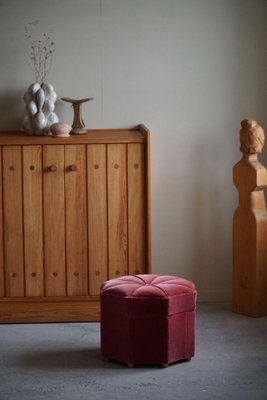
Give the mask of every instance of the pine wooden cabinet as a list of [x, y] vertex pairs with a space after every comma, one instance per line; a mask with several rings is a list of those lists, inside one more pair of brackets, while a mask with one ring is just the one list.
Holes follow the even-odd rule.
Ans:
[[102, 282], [108, 279], [127, 274], [149, 273], [151, 269], [150, 184], [150, 161], [149, 132], [143, 125], [131, 130], [93, 130], [84, 135], [64, 138], [26, 136], [21, 132], [0, 132], [0, 322], [77, 321], [90, 321], [99, 319], [99, 289]]

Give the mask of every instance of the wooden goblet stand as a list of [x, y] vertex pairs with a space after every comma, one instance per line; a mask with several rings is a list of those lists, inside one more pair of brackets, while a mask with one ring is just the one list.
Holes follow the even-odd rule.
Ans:
[[85, 129], [85, 125], [84, 122], [82, 118], [82, 104], [89, 101], [93, 100], [93, 97], [81, 99], [75, 99], [64, 97], [61, 100], [71, 103], [74, 111], [74, 117], [73, 121], [71, 134], [84, 134], [88, 131]]

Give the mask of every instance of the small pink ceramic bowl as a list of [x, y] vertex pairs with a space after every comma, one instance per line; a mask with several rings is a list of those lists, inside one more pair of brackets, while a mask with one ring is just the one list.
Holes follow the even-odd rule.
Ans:
[[51, 131], [53, 136], [58, 137], [65, 137], [69, 136], [69, 134], [72, 128], [71, 126], [65, 123], [54, 123], [50, 128]]

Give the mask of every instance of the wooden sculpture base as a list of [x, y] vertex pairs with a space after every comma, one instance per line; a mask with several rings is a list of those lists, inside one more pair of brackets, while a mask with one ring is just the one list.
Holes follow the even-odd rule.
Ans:
[[73, 129], [71, 130], [71, 134], [76, 135], [83, 135], [89, 132], [88, 131], [87, 129], [79, 128], [81, 129], [76, 128], [78, 129]]

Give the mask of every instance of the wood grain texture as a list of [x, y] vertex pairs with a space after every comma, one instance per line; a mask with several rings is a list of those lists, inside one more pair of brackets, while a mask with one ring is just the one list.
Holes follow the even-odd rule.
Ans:
[[43, 239], [43, 220], [42, 187], [42, 157], [41, 146], [23, 146], [23, 178], [24, 232], [25, 273], [26, 296], [44, 296], [44, 290]]
[[141, 134], [145, 140], [145, 164], [144, 168], [145, 184], [145, 197], [146, 211], [145, 215], [146, 237], [146, 244], [145, 248], [146, 256], [146, 273], [152, 273], [152, 226], [151, 203], [151, 147], [150, 143], [151, 141], [151, 137], [150, 130], [143, 124], [139, 124], [136, 128]]
[[110, 144], [107, 145], [108, 193], [108, 243], [109, 265], [109, 279], [111, 279], [123, 275], [127, 275], [128, 271], [127, 236], [127, 192], [126, 181], [127, 177], [126, 170], [126, 144]]
[[99, 299], [91, 296], [86, 299], [87, 300], [63, 301], [53, 299], [53, 301], [47, 301], [43, 298], [39, 301], [35, 299], [27, 302], [17, 301], [11, 302], [0, 302], [0, 323], [8, 323], [16, 321], [17, 323], [32, 322], [63, 322], [67, 321], [71, 322], [78, 321], [99, 321], [100, 317], [100, 310]]
[[0, 144], [5, 145], [40, 145], [38, 144], [46, 145], [69, 144], [86, 144], [109, 143], [137, 143], [146, 142], [145, 136], [143, 132], [137, 128], [129, 130], [121, 129], [97, 130], [88, 130], [88, 133], [81, 135], [71, 135], [67, 137], [39, 136], [30, 136], [21, 131], [13, 132], [12, 131], [0, 132]]
[[47, 296], [66, 296], [66, 281], [65, 258], [65, 221], [64, 166], [64, 145], [58, 145], [50, 146], [43, 146], [43, 194], [44, 216], [44, 240], [45, 262], [45, 292]]
[[3, 185], [4, 229], [4, 243], [5, 265], [5, 282], [6, 286], [5, 291], [7, 297], [23, 297], [25, 293], [24, 286], [24, 261], [23, 242], [24, 238], [22, 220], [23, 222], [22, 191], [22, 174], [21, 167], [22, 163], [21, 146], [5, 146], [3, 149]]
[[5, 286], [4, 265], [4, 260], [3, 231], [3, 214], [2, 189], [3, 185], [2, 172], [2, 149], [0, 146], [0, 297], [4, 297], [5, 295]]
[[65, 191], [66, 213], [66, 257], [67, 279], [67, 296], [82, 295], [88, 295], [88, 258], [87, 235], [87, 204], [86, 181], [86, 149], [85, 145], [69, 145], [65, 147]]
[[152, 225], [151, 202], [151, 160], [150, 131], [143, 125], [139, 126], [141, 132], [145, 135], [146, 140], [145, 165], [145, 169], [144, 173], [145, 177], [145, 187], [146, 215], [145, 219], [146, 231], [146, 273], [152, 273]]
[[[258, 160], [257, 151], [261, 151], [264, 140], [257, 140], [258, 132], [262, 138], [263, 131], [253, 124], [248, 121], [242, 121], [241, 138], [241, 142], [244, 153], [242, 159], [233, 167], [233, 180], [239, 194], [239, 203], [233, 218], [233, 293], [232, 297], [233, 311], [242, 314], [255, 317], [263, 316], [267, 316], [267, 215], [264, 192], [263, 190], [267, 185], [267, 171], [264, 167]], [[253, 128], [253, 135], [249, 135], [251, 127]]]
[[145, 174], [144, 176], [145, 161], [144, 144], [127, 144], [127, 151], [128, 155], [127, 160], [127, 171], [128, 177], [127, 181], [128, 187], [128, 264], [129, 274], [132, 275], [145, 273], [145, 268], [146, 264], [145, 255], [146, 234], [145, 229]]
[[98, 144], [96, 145], [87, 145], [87, 173], [88, 181], [87, 185], [88, 193], [88, 227], [89, 249], [89, 271], [90, 294], [94, 295], [99, 293], [100, 286], [102, 282], [108, 279], [107, 232], [107, 187], [106, 164], [106, 144]]

